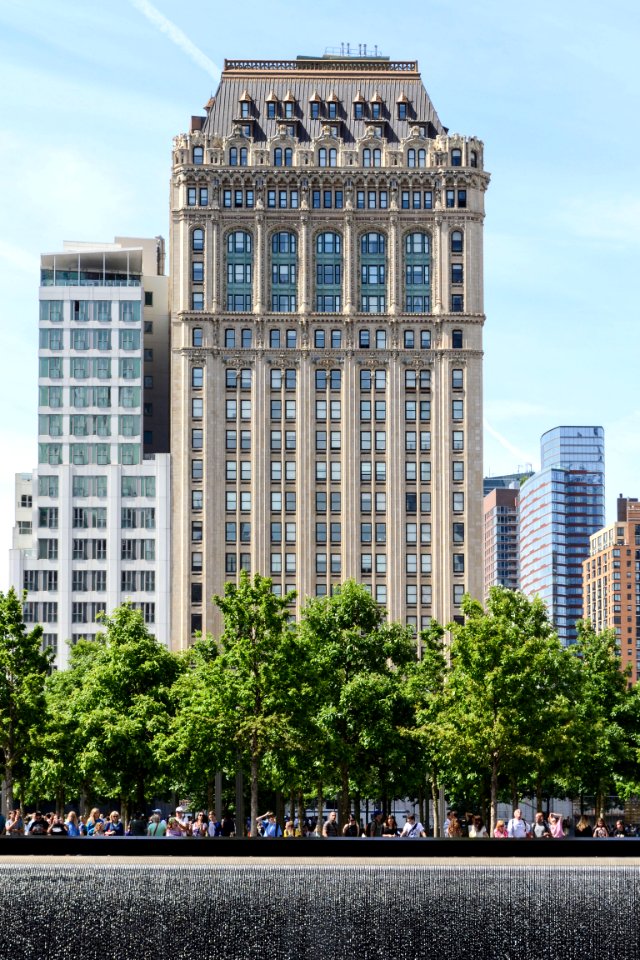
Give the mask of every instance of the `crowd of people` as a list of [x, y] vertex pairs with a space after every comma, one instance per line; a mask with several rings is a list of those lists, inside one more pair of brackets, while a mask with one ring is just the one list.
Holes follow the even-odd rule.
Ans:
[[[117, 810], [105, 815], [96, 806], [86, 818], [72, 811], [65, 816], [37, 811], [23, 816], [20, 809], [12, 810], [7, 818], [0, 812], [0, 836], [58, 836], [100, 838], [116, 837], [197, 838], [233, 837], [237, 835], [237, 825], [232, 813], [227, 811], [219, 821], [214, 811], [199, 811], [193, 816], [182, 806], [177, 806], [174, 813], [166, 817], [160, 809], [153, 809], [150, 816], [136, 812], [126, 824]], [[415, 839], [427, 837], [429, 833], [413, 813], [408, 813], [401, 829], [394, 816], [376, 809], [367, 825], [352, 815], [340, 826], [336, 811], [330, 811], [326, 819], [287, 819], [282, 827], [273, 811], [269, 810], [257, 818], [258, 836], [265, 838], [402, 838]], [[627, 826], [621, 818], [610, 828], [601, 816], [592, 824], [590, 818], [582, 815], [571, 832], [559, 813], [536, 813], [533, 822], [527, 823], [520, 809], [515, 809], [511, 818], [498, 820], [492, 834], [494, 839], [562, 839], [570, 835], [580, 838], [640, 837], [640, 825]], [[489, 838], [490, 833], [481, 816], [470, 813], [460, 818], [456, 810], [449, 810], [443, 825], [443, 837], [448, 838]], [[250, 823], [246, 822], [241, 835], [250, 836]]]

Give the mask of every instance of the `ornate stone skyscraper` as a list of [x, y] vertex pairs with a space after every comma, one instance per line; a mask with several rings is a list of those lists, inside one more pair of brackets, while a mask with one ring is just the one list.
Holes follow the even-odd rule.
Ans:
[[272, 577], [275, 591], [298, 590], [297, 607], [351, 576], [367, 585], [389, 615], [421, 629], [432, 616], [445, 623], [458, 614], [462, 593], [482, 594], [482, 373], [484, 193], [488, 183], [481, 141], [447, 133], [430, 101], [414, 61], [328, 56], [287, 61], [226, 61], [219, 88], [205, 110], [174, 143], [171, 192], [173, 536], [173, 645], [184, 646], [195, 629], [218, 631], [220, 624], [210, 598], [243, 568]]

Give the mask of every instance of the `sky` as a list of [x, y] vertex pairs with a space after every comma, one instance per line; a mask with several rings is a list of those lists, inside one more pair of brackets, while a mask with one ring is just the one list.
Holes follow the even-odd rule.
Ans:
[[638, 323], [637, 260], [640, 252], [638, 162], [640, 154], [640, 73], [637, 68], [640, 8], [636, 0], [614, 0], [606, 6], [591, 0], [539, 0], [535, 5], [503, 0], [415, 0], [373, 8], [370, 0], [280, 1], [260, 5], [248, 0], [241, 6], [193, 0], [112, 0], [108, 5], [74, 0], [0, 0], [0, 399], [0, 590], [8, 587], [8, 558], [14, 515], [14, 474], [35, 467], [37, 442], [37, 302], [39, 253], [60, 250], [64, 240], [111, 241], [115, 235], [167, 236], [171, 141], [214, 94], [225, 57], [290, 59], [299, 54], [320, 54], [343, 43], [375, 45], [393, 59], [418, 59], [425, 85], [442, 122], [453, 132], [481, 137], [491, 181], [486, 198], [485, 249], [485, 474], [511, 473], [527, 464], [539, 467], [539, 435], [558, 424], [591, 424], [605, 427], [607, 518], [613, 521], [616, 495], [640, 496], [640, 403], [634, 333]]

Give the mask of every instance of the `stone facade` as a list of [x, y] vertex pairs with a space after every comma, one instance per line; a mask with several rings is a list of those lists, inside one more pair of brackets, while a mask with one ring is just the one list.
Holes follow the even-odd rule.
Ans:
[[445, 623], [458, 614], [462, 592], [482, 593], [482, 370], [484, 193], [488, 184], [480, 140], [447, 134], [429, 100], [415, 63], [373, 58], [300, 58], [290, 62], [226, 61], [218, 91], [187, 133], [174, 138], [171, 194], [172, 503], [173, 645], [184, 647], [195, 629], [217, 632], [221, 624], [210, 598], [244, 567], [272, 577], [276, 591], [296, 590], [295, 614], [308, 596], [321, 595], [350, 576], [368, 585], [391, 617], [423, 628], [432, 616]]

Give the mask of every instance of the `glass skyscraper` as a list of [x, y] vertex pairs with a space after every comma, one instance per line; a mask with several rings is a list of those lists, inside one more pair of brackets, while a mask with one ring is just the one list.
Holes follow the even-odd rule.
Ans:
[[520, 495], [520, 583], [522, 591], [530, 596], [539, 595], [546, 603], [552, 620], [562, 642], [568, 645], [576, 641], [575, 623], [583, 616], [582, 593], [582, 562], [589, 554], [589, 537], [604, 525], [604, 429], [599, 426], [559, 426], [545, 433], [541, 439], [541, 470], [523, 484]]

